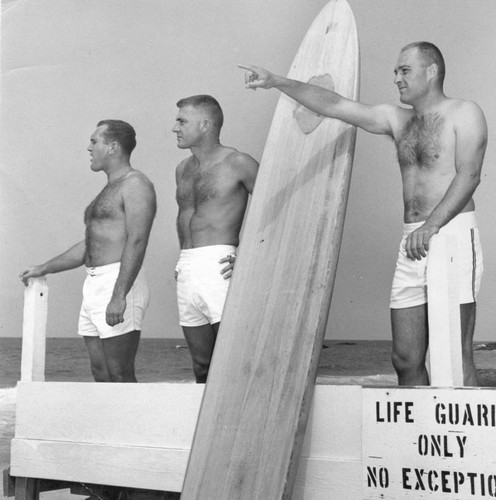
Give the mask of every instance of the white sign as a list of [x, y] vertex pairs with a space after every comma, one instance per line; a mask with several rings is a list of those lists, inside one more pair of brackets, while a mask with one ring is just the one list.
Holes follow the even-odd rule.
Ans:
[[363, 461], [364, 499], [389, 499], [393, 500], [434, 498], [464, 500], [496, 498], [496, 391], [490, 389], [478, 390], [400, 388], [369, 389], [363, 388]]

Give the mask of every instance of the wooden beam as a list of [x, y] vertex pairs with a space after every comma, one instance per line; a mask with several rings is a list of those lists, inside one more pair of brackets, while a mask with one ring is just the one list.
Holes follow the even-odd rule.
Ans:
[[429, 337], [429, 360], [431, 385], [440, 387], [447, 386], [464, 386], [462, 351], [460, 310], [458, 285], [457, 250], [456, 236], [439, 234], [432, 237], [429, 245], [427, 275], [428, 311]]
[[[42, 383], [19, 383], [17, 390], [17, 409], [16, 436], [12, 443], [11, 474], [15, 476], [41, 478], [40, 492], [44, 489], [45, 479], [84, 484], [101, 484], [160, 491], [181, 491], [204, 386], [195, 384], [111, 384], [46, 382]], [[345, 490], [351, 499], [360, 499], [361, 449], [361, 400], [362, 388], [358, 386], [316, 386], [314, 397], [297, 472], [295, 489], [292, 500], [326, 498], [324, 493], [333, 494], [339, 499]], [[136, 432], [135, 422], [139, 422], [139, 432]], [[79, 418], [84, 410], [85, 419]]]
[[48, 299], [48, 285], [45, 277], [29, 279], [28, 285], [25, 289], [24, 300], [23, 327], [22, 353], [21, 366], [21, 381], [44, 381], [45, 377], [46, 330]]

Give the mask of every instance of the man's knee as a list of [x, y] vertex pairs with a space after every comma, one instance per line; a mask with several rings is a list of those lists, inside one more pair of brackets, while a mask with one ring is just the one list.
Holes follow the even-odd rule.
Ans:
[[419, 352], [405, 350], [401, 350], [393, 348], [391, 355], [392, 363], [395, 369], [401, 372], [412, 370], [416, 370], [421, 367], [425, 364], [425, 357]]
[[96, 382], [112, 382], [112, 378], [107, 368], [107, 366], [101, 363], [93, 363], [92, 361], [91, 366], [91, 370], [93, 377]]

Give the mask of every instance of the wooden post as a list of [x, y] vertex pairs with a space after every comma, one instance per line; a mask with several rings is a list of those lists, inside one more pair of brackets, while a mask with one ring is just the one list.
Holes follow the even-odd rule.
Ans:
[[[23, 330], [21, 372], [21, 381], [44, 381], [45, 375], [46, 331], [48, 300], [48, 285], [45, 277], [29, 279], [28, 285], [25, 289], [23, 319]], [[34, 478], [16, 477], [15, 484], [15, 500], [39, 500], [39, 480]]]
[[39, 487], [40, 483], [38, 479], [29, 478], [21, 477], [16, 477], [15, 484], [15, 500], [39, 500]]
[[462, 355], [461, 330], [457, 267], [457, 244], [455, 236], [447, 235], [436, 235], [431, 238], [428, 255], [427, 279], [430, 369], [431, 386], [463, 386], [464, 381]]
[[45, 375], [45, 360], [46, 330], [48, 298], [48, 285], [45, 277], [29, 279], [28, 285], [25, 289], [24, 304], [23, 329], [21, 372], [21, 381], [44, 381]]

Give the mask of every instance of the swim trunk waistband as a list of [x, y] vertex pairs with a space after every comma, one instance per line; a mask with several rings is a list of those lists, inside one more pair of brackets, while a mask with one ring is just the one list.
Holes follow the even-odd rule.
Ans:
[[186, 261], [194, 259], [203, 258], [208, 259], [219, 258], [220, 256], [235, 255], [236, 253], [236, 247], [232, 245], [211, 245], [207, 246], [199, 247], [188, 249], [182, 249], [180, 253], [180, 261]]
[[88, 275], [93, 276], [101, 275], [104, 274], [117, 271], [120, 269], [121, 262], [114, 262], [116, 263], [111, 263], [106, 265], [93, 267], [86, 267], [86, 271]]
[[[448, 233], [453, 232], [457, 233], [459, 229], [468, 228], [466, 227], [474, 228], [478, 227], [476, 218], [475, 211], [471, 211], [462, 213], [456, 216], [444, 226], [441, 229], [442, 232]], [[421, 226], [426, 222], [421, 220], [420, 222], [408, 223], [403, 223], [403, 233], [408, 234], [415, 230]]]

